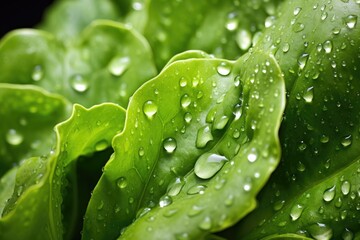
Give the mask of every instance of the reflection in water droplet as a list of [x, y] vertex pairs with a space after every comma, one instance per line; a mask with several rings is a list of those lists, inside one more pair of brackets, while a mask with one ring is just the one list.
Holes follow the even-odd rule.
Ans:
[[299, 219], [304, 209], [304, 207], [302, 205], [298, 204], [297, 204], [293, 206], [290, 212], [290, 216], [293, 222], [294, 221], [295, 221]]
[[153, 117], [157, 112], [158, 108], [157, 106], [153, 101], [149, 100], [145, 102], [143, 106], [143, 111], [146, 116], [150, 119], [154, 118]]
[[335, 196], [335, 191], [336, 187], [334, 184], [334, 186], [330, 188], [325, 190], [323, 194], [323, 199], [325, 202], [329, 202], [333, 200]]
[[229, 119], [227, 116], [223, 116], [219, 117], [216, 117], [214, 120], [213, 128], [219, 130], [223, 129], [226, 125], [228, 123]]
[[242, 29], [238, 31], [236, 37], [236, 41], [238, 45], [241, 50], [245, 51], [251, 46], [252, 40], [252, 36], [250, 32], [245, 29]]
[[188, 94], [184, 94], [181, 98], [180, 102], [182, 107], [182, 108], [186, 108], [190, 105], [192, 101]]
[[346, 26], [350, 29], [352, 29], [356, 26], [357, 22], [357, 16], [355, 15], [348, 15], [345, 19]]
[[219, 75], [224, 76], [226, 76], [230, 74], [231, 70], [231, 65], [229, 63], [225, 62], [222, 62], [218, 65], [217, 69], [217, 73], [218, 71]]
[[201, 148], [205, 147], [208, 142], [214, 139], [213, 138], [209, 125], [206, 125], [202, 127], [198, 130], [196, 141], [196, 146], [197, 148]]
[[185, 113], [184, 118], [185, 122], [189, 124], [192, 120], [192, 114], [190, 112], [186, 112], [188, 113]]
[[170, 137], [170, 138], [165, 139], [163, 142], [163, 146], [166, 152], [168, 153], [172, 153], [176, 150], [177, 146], [176, 140], [175, 139]]
[[178, 177], [176, 178], [175, 178], [174, 182], [170, 183], [168, 189], [167, 194], [170, 196], [175, 196], [179, 194], [185, 183], [182, 178]]
[[341, 190], [344, 195], [348, 195], [350, 191], [350, 188], [351, 186], [349, 181], [344, 181], [341, 186]]
[[14, 129], [9, 129], [9, 130], [6, 135], [6, 141], [11, 145], [15, 146], [19, 145], [23, 142], [24, 138], [23, 135], [22, 135]]
[[304, 69], [307, 63], [309, 56], [309, 54], [305, 53], [301, 55], [298, 60], [299, 69], [301, 70]]
[[331, 53], [332, 51], [333, 45], [331, 41], [330, 40], [326, 40], [328, 41], [325, 41], [323, 45], [323, 49], [325, 50], [325, 53]]
[[110, 62], [108, 66], [108, 71], [113, 75], [117, 77], [121, 76], [128, 68], [130, 64], [130, 58], [128, 57], [114, 57]]
[[317, 240], [330, 240], [332, 237], [333, 236], [333, 232], [331, 228], [326, 225], [322, 223], [317, 223], [312, 225], [307, 229], [312, 237]]
[[172, 202], [172, 198], [170, 196], [166, 195], [162, 196], [159, 200], [159, 206], [162, 208], [167, 206], [171, 204]]
[[290, 44], [286, 42], [286, 44], [285, 42], [282, 48], [282, 50], [285, 54], [286, 53], [290, 50]]
[[70, 83], [72, 88], [76, 91], [80, 93], [82, 93], [88, 90], [89, 86], [89, 84], [85, 78], [81, 75], [79, 74], [74, 74], [70, 79]]
[[187, 86], [187, 79], [185, 77], [181, 77], [179, 83], [180, 87], [184, 87]]
[[192, 187], [188, 189], [187, 194], [190, 195], [200, 194], [204, 194], [205, 190], [206, 190], [206, 186], [202, 185], [196, 185], [192, 186]]
[[214, 176], [223, 166], [228, 159], [225, 157], [217, 154], [211, 153], [205, 153], [199, 157], [195, 164], [194, 171], [196, 175], [200, 178], [204, 179], [208, 179]]

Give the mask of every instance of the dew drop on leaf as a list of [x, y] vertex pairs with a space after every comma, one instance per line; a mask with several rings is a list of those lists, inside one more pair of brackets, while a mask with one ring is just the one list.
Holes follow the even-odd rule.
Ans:
[[167, 194], [170, 196], [175, 196], [179, 194], [185, 183], [182, 178], [178, 177], [176, 178], [175, 178], [174, 182], [170, 183], [168, 189]]
[[349, 181], [344, 181], [341, 186], [341, 192], [344, 194], [342, 195], [347, 195], [349, 194], [351, 185]]
[[209, 141], [213, 140], [213, 137], [209, 126], [207, 125], [205, 125], [198, 130], [197, 134], [196, 143], [196, 147], [199, 148], [204, 148]]
[[105, 140], [102, 140], [98, 141], [95, 145], [95, 150], [97, 151], [101, 151], [105, 150], [108, 146], [108, 142]]
[[279, 200], [275, 202], [273, 206], [274, 211], [278, 211], [282, 209], [285, 203], [285, 201], [283, 200]]
[[301, 217], [302, 211], [303, 213], [304, 207], [302, 205], [298, 204], [295, 205], [291, 208], [290, 215], [292, 221], [296, 221], [297, 220]]
[[11, 145], [15, 146], [19, 145], [23, 142], [24, 138], [22, 134], [19, 133], [19, 132], [14, 129], [9, 129], [9, 130], [6, 135], [6, 141]]
[[298, 22], [294, 24], [292, 28], [293, 31], [297, 33], [297, 32], [301, 32], [305, 27], [306, 26], [302, 23], [301, 23]]
[[231, 67], [229, 63], [225, 62], [221, 62], [217, 67], [217, 71], [219, 75], [224, 76], [225, 76], [229, 75], [231, 71]]
[[347, 135], [349, 136], [345, 136], [341, 141], [341, 145], [344, 147], [347, 147], [351, 145], [352, 143], [352, 135]]
[[199, 225], [199, 228], [203, 230], [208, 230], [210, 229], [212, 225], [211, 220], [211, 218], [207, 216], [208, 217], [205, 217]]
[[311, 103], [313, 100], [313, 87], [309, 87], [306, 91], [303, 96], [303, 100], [304, 99], [306, 103]]
[[302, 8], [301, 7], [297, 7], [293, 9], [295, 10], [293, 12], [294, 16], [296, 16], [301, 12]]
[[290, 44], [286, 42], [286, 44], [285, 42], [282, 48], [282, 50], [285, 54], [286, 53], [290, 50]]
[[208, 179], [214, 176], [223, 166], [228, 159], [224, 156], [212, 153], [205, 153], [199, 157], [195, 164], [194, 171], [196, 175], [200, 178], [204, 179]]
[[76, 74], [70, 77], [70, 83], [72, 88], [77, 92], [82, 93], [88, 90], [89, 86], [89, 84], [85, 78], [81, 75], [80, 74]]
[[188, 195], [203, 194], [205, 192], [206, 188], [206, 186], [202, 185], [196, 185], [192, 186], [192, 187], [188, 189], [187, 193]]
[[355, 15], [349, 15], [344, 19], [345, 21], [346, 26], [350, 29], [352, 29], [356, 26], [357, 22], [357, 16]]
[[330, 188], [325, 190], [323, 194], [323, 199], [325, 202], [329, 202], [333, 200], [335, 196], [335, 190], [336, 186], [334, 184], [334, 186]]
[[114, 57], [110, 62], [108, 66], [108, 71], [113, 75], [117, 77], [121, 76], [128, 68], [130, 64], [130, 58], [126, 57]]
[[214, 119], [214, 123], [213, 128], [219, 130], [223, 129], [226, 125], [228, 123], [229, 119], [227, 116], [220, 116], [222, 117], [217, 117]]
[[192, 120], [192, 114], [189, 112], [188, 112], [184, 114], [184, 118], [185, 122], [189, 124]]
[[145, 152], [143, 147], [140, 147], [138, 151], [138, 155], [141, 157], [144, 156]]
[[44, 73], [41, 65], [36, 65], [33, 70], [31, 77], [33, 81], [40, 81], [43, 77]]
[[186, 108], [190, 105], [192, 101], [188, 94], [184, 94], [181, 98], [180, 103], [182, 108]]
[[185, 77], [181, 77], [179, 83], [180, 87], [184, 87], [187, 86], [187, 78]]
[[172, 198], [170, 196], [166, 195], [162, 196], [159, 200], [159, 206], [162, 208], [167, 206], [171, 204], [172, 202]]
[[119, 188], [122, 189], [126, 188], [128, 183], [125, 177], [120, 177], [117, 181], [116, 183]]
[[177, 146], [176, 140], [174, 138], [168, 137], [170, 138], [166, 138], [163, 142], [163, 147], [167, 153], [172, 153], [176, 150]]
[[145, 102], [143, 106], [143, 110], [144, 114], [148, 117], [146, 118], [152, 119], [157, 112], [158, 108], [156, 104], [153, 101], [149, 100]]
[[305, 53], [303, 54], [299, 57], [298, 62], [299, 67], [301, 70], [304, 69], [307, 63], [309, 56], [309, 54]]
[[329, 53], [328, 54], [332, 52], [333, 45], [331, 41], [329, 40], [328, 40], [324, 42], [323, 46], [322, 46], [325, 51], [325, 53]]
[[242, 29], [238, 31], [236, 37], [236, 41], [238, 45], [241, 50], [246, 51], [251, 45], [252, 41], [252, 37], [251, 33], [247, 30], [246, 29]]
[[321, 223], [317, 223], [312, 225], [308, 228], [308, 231], [313, 238], [317, 240], [329, 240], [332, 238], [333, 234], [333, 233], [332, 229], [325, 224]]
[[197, 205], [193, 205], [188, 213], [188, 214], [189, 217], [193, 217], [199, 215], [203, 210], [203, 208]]

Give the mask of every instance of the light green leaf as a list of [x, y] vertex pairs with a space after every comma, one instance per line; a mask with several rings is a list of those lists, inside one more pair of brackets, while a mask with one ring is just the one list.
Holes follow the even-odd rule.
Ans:
[[63, 224], [71, 222], [71, 219], [62, 219], [62, 215], [67, 216], [70, 214], [62, 211], [63, 194], [70, 183], [67, 182], [71, 175], [75, 162], [80, 155], [87, 155], [102, 150], [108, 147], [113, 136], [122, 130], [125, 116], [124, 111], [121, 107], [113, 104], [107, 103], [87, 109], [75, 104], [72, 116], [66, 121], [56, 126], [56, 132], [57, 142], [55, 150], [47, 156], [30, 158], [24, 161], [16, 170], [16, 178], [10, 177], [15, 182], [12, 196], [6, 202], [4, 210], [0, 219], [0, 239], [60, 239], [71, 231], [72, 226], [67, 225], [63, 229]]
[[6, 172], [10, 167], [19, 162], [32, 156], [38, 156], [48, 152], [55, 143], [55, 138], [53, 134], [53, 129], [56, 124], [64, 120], [70, 115], [71, 107], [70, 103], [65, 99], [59, 95], [49, 93], [38, 87], [27, 85], [22, 85], [4, 84], [0, 83], [0, 117], [1, 121], [0, 128], [0, 176]]
[[182, 235], [197, 239], [207, 236], [210, 232], [219, 231], [233, 224], [252, 210], [256, 206], [255, 197], [279, 161], [279, 145], [277, 133], [284, 104], [284, 84], [278, 66], [272, 57], [259, 53], [253, 53], [236, 62], [215, 59], [195, 59], [175, 61], [162, 71], [159, 76], [143, 85], [134, 95], [128, 109], [126, 127], [122, 133], [114, 138], [113, 145], [115, 152], [105, 167], [103, 175], [94, 191], [86, 213], [83, 239], [114, 239], [123, 233], [120, 238], [127, 239], [138, 239], [145, 235], [152, 239], [173, 239]]
[[50, 91], [61, 94], [73, 102], [89, 107], [93, 105], [108, 101], [117, 103], [127, 108], [128, 99], [139, 86], [157, 73], [152, 60], [150, 48], [145, 39], [131, 28], [115, 22], [102, 20], [94, 22], [82, 32], [81, 36], [69, 46], [65, 46], [49, 33], [37, 30], [19, 30], [8, 34], [0, 43], [0, 82], [38, 85]]

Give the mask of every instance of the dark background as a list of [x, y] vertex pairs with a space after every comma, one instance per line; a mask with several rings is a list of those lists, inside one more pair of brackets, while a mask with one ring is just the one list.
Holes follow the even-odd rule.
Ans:
[[8, 1], [1, 1], [0, 6], [0, 38], [5, 34], [11, 30], [21, 28], [31, 28], [41, 21], [43, 14], [44, 10], [54, 1], [51, 0], [12, 0]]

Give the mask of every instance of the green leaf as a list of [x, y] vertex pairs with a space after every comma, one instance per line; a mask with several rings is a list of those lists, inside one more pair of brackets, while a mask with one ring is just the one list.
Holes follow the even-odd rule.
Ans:
[[180, 1], [152, 0], [149, 5], [148, 21], [144, 31], [144, 35], [149, 41], [154, 51], [155, 60], [158, 67], [164, 66], [165, 64], [173, 55], [186, 50], [195, 49], [206, 51], [218, 57], [230, 59], [236, 59], [248, 50], [256, 39], [259, 31], [263, 29], [265, 20], [268, 16], [274, 14], [274, 10], [281, 0], [271, 1], [254, 0], [238, 1], [223, 1], [219, 0], [201, 1], [184, 0]]
[[73, 102], [89, 107], [93, 105], [108, 101], [117, 103], [127, 108], [128, 99], [139, 86], [157, 73], [152, 60], [151, 50], [145, 39], [129, 27], [111, 21], [99, 20], [94, 22], [82, 32], [81, 36], [66, 47], [49, 33], [37, 30], [19, 30], [8, 34], [0, 43], [0, 82], [38, 85], [50, 91], [61, 94]]
[[284, 83], [278, 66], [272, 57], [258, 52], [234, 62], [216, 59], [201, 59], [179, 60], [169, 65], [157, 77], [143, 85], [134, 95], [129, 106], [124, 131], [113, 139], [114, 154], [104, 168], [104, 173], [94, 191], [86, 213], [83, 234], [83, 239], [114, 239], [122, 233], [120, 238], [129, 239], [138, 239], [146, 235], [151, 239], [170, 239], [185, 236], [196, 239], [207, 236], [210, 232], [219, 231], [233, 224], [252, 210], [256, 206], [255, 197], [276, 166], [280, 157], [277, 133], [284, 104]]
[[[67, 187], [73, 165], [80, 155], [87, 155], [104, 149], [109, 146], [112, 138], [122, 130], [125, 116], [125, 111], [120, 107], [113, 104], [107, 103], [87, 109], [75, 104], [72, 116], [66, 121], [56, 126], [56, 132], [57, 142], [55, 150], [51, 152], [48, 156], [29, 158], [16, 168], [16, 178], [12, 175], [5, 175], [5, 179], [10, 178], [16, 183], [8, 183], [14, 186], [12, 196], [6, 202], [4, 210], [0, 219], [0, 239], [25, 239], [29, 238], [34, 239], [62, 239], [63, 234], [67, 234], [67, 231], [71, 231], [71, 225], [63, 229], [62, 220], [62, 211], [61, 206], [62, 204], [64, 191]], [[72, 221], [69, 219], [63, 219], [64, 224]]]
[[97, 19], [122, 20], [127, 23], [131, 23], [135, 28], [140, 29], [143, 27], [146, 14], [144, 14], [145, 9], [143, 0], [139, 1], [125, 0], [120, 1], [112, 0], [104, 0], [100, 1], [94, 0], [63, 0], [61, 1], [57, 1], [47, 10], [43, 20], [39, 26], [42, 29], [53, 33], [57, 38], [66, 42], [70, 42], [80, 34], [86, 26], [87, 26], [93, 21]]
[[27, 85], [22, 85], [4, 84], [0, 83], [0, 117], [1, 121], [0, 128], [0, 176], [6, 172], [10, 167], [19, 162], [32, 156], [38, 156], [48, 152], [51, 147], [55, 144], [55, 139], [52, 133], [55, 125], [70, 116], [71, 106], [67, 100], [56, 94], [51, 94], [38, 87]]
[[[342, 182], [338, 174], [344, 175], [344, 180], [356, 178], [352, 181], [359, 182], [359, 175], [352, 175], [344, 169], [356, 163], [360, 153], [359, 125], [360, 115], [360, 107], [358, 103], [360, 88], [359, 56], [360, 52], [360, 29], [357, 23], [357, 17], [360, 13], [360, 5], [352, 1], [338, 1], [330, 3], [326, 1], [319, 1], [315, 3], [310, 1], [287, 1], [279, 10], [273, 26], [265, 32], [255, 48], [274, 53], [284, 73], [288, 93], [287, 104], [280, 132], [283, 153], [282, 162], [259, 197], [259, 208], [240, 224], [241, 239], [249, 232], [248, 239], [256, 239], [274, 233], [286, 233], [306, 230], [310, 224], [323, 223], [332, 230], [332, 236], [336, 239], [340, 238], [347, 228], [353, 231], [359, 228], [359, 223], [352, 220], [351, 215], [357, 216], [357, 212], [351, 207], [351, 195], [341, 196], [340, 189]], [[328, 202], [320, 197], [327, 189], [335, 185], [339, 186], [333, 201]], [[289, 213], [297, 203], [303, 205], [302, 217], [296, 221], [292, 221]], [[349, 216], [342, 220], [339, 210], [334, 206], [338, 198], [348, 201], [350, 205], [344, 204], [343, 209], [347, 211]], [[334, 208], [320, 217], [321, 207], [330, 207]], [[272, 221], [272, 226], [266, 225], [259, 226], [259, 223]], [[310, 193], [310, 199], [304, 202], [305, 193]], [[285, 214], [280, 217], [281, 211]], [[331, 180], [333, 185], [328, 185]]]

